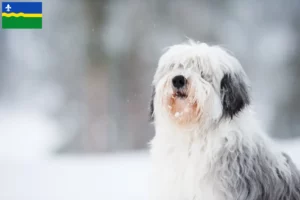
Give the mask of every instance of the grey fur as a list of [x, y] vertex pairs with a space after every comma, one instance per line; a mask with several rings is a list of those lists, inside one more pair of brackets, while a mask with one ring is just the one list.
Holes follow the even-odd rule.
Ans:
[[238, 114], [243, 108], [249, 104], [250, 104], [250, 100], [248, 92], [248, 89], [242, 78], [235, 74], [232, 74], [226, 73], [222, 79], [220, 84], [221, 86], [221, 91], [223, 110], [223, 116], [233, 118], [233, 116]]
[[267, 150], [263, 145], [257, 144], [254, 148], [257, 150], [253, 154], [253, 149], [243, 144], [237, 144], [233, 149], [229, 149], [226, 151], [222, 151], [221, 155], [215, 164], [213, 169], [212, 169], [217, 176], [216, 177], [220, 178], [220, 185], [216, 187], [224, 189], [223, 194], [228, 200], [300, 200], [300, 173], [289, 157], [284, 153], [280, 155], [286, 160], [284, 164], [286, 166], [282, 169], [274, 155]]
[[153, 122], [154, 120], [154, 102], [155, 92], [155, 88], [153, 85], [151, 98], [150, 105], [150, 111], [149, 118], [150, 122]]

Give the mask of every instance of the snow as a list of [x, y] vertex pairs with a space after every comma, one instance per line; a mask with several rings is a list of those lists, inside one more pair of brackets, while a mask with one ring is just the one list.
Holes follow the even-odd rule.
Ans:
[[176, 112], [174, 116], [177, 118], [182, 114], [178, 112]]
[[22, 199], [27, 200], [63, 200], [70, 199], [74, 200], [125, 199], [145, 199], [147, 190], [147, 186], [149, 163], [147, 152], [139, 152], [119, 154], [92, 155], [82, 154], [70, 155], [66, 156], [52, 154], [63, 142], [61, 138], [62, 132], [58, 124], [49, 117], [43, 112], [23, 106], [14, 106], [2, 105], [0, 108], [0, 194], [0, 200], [18, 200]]
[[[52, 152], [60, 145], [59, 135], [61, 131], [57, 125], [49, 118], [46, 115], [32, 109], [5, 107], [0, 107], [0, 178], [0, 199], [11, 200], [75, 200], [135, 200], [148, 199], [148, 184], [150, 168], [150, 163], [148, 151], [141, 151], [113, 154], [102, 154], [92, 155], [88, 154], [62, 155], [54, 155]], [[279, 147], [273, 148], [281, 148], [290, 155], [296, 164], [300, 167], [300, 138], [295, 140], [278, 141]]]
[[[11, 200], [18, 200], [22, 199], [27, 200], [63, 200], [67, 199], [78, 200], [117, 200], [122, 199], [127, 200], [145, 200], [148, 196], [148, 185], [150, 166], [149, 156], [147, 151], [94, 155], [87, 154], [65, 155], [53, 155], [52, 153], [60, 144], [59, 139], [60, 129], [52, 120], [45, 115], [31, 109], [28, 110], [19, 108], [0, 107], [0, 190], [0, 199]], [[300, 166], [300, 158], [298, 155], [300, 151], [300, 139], [278, 142], [279, 147], [289, 154], [297, 165]]]
[[149, 163], [147, 153], [143, 152], [136, 152], [136, 153], [96, 156], [63, 156], [42, 160], [16, 161], [0, 160], [0, 199], [11, 200], [18, 200], [22, 199], [27, 200], [95, 200], [116, 200], [120, 199], [137, 200], [146, 199], [147, 195], [147, 186]]
[[283, 150], [282, 151], [288, 154], [293, 160], [300, 170], [300, 155], [299, 157], [300, 149], [300, 137], [299, 139], [295, 138], [297, 139], [292, 140], [294, 139], [279, 141], [278, 142], [279, 148]]
[[42, 158], [51, 154], [50, 152], [59, 147], [63, 141], [62, 140], [60, 135], [61, 131], [58, 125], [53, 120], [48, 117], [42, 112], [36, 111], [32, 109], [26, 109], [22, 107], [17, 107], [13, 108], [9, 106], [0, 106], [0, 158], [3, 159], [7, 158], [19, 160], [23, 160], [35, 158]]
[[[0, 159], [0, 199], [11, 200], [17, 200], [21, 199], [28, 200], [63, 200], [67, 199], [78, 200], [117, 200], [121, 199], [128, 200], [136, 200], [147, 199], [148, 185], [150, 166], [149, 156], [147, 151], [133, 152], [118, 154], [64, 156], [50, 157], [47, 159], [32, 159], [24, 160]], [[300, 151], [300, 139], [296, 140], [280, 142], [280, 147], [289, 154], [298, 166], [300, 166], [300, 158], [298, 155]]]

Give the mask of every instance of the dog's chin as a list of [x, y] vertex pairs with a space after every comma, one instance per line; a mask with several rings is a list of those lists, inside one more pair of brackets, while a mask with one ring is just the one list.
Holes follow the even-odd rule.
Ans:
[[180, 125], [191, 125], [195, 123], [199, 120], [200, 113], [200, 109], [193, 95], [182, 92], [177, 91], [169, 96], [168, 95], [167, 105], [167, 109], [169, 113], [171, 120]]

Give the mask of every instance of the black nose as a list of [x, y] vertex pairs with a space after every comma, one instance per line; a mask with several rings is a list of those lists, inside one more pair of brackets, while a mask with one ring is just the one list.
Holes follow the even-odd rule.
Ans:
[[172, 80], [172, 83], [175, 88], [179, 89], [185, 86], [185, 85], [187, 81], [185, 77], [181, 75], [177, 75], [179, 76], [175, 76]]

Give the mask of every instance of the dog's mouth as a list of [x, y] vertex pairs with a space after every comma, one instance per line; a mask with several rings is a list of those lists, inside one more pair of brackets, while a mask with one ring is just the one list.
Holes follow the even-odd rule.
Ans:
[[185, 124], [189, 124], [194, 122], [198, 120], [198, 116], [200, 111], [198, 107], [198, 105], [196, 101], [194, 101], [192, 94], [188, 93], [184, 91], [173, 91], [173, 94], [168, 98], [167, 107], [169, 113], [171, 118], [172, 119], [177, 123], [182, 125]]
[[182, 99], [187, 98], [187, 94], [185, 92], [179, 91], [175, 91], [177, 92], [174, 92], [173, 96], [174, 98], [177, 97]]

